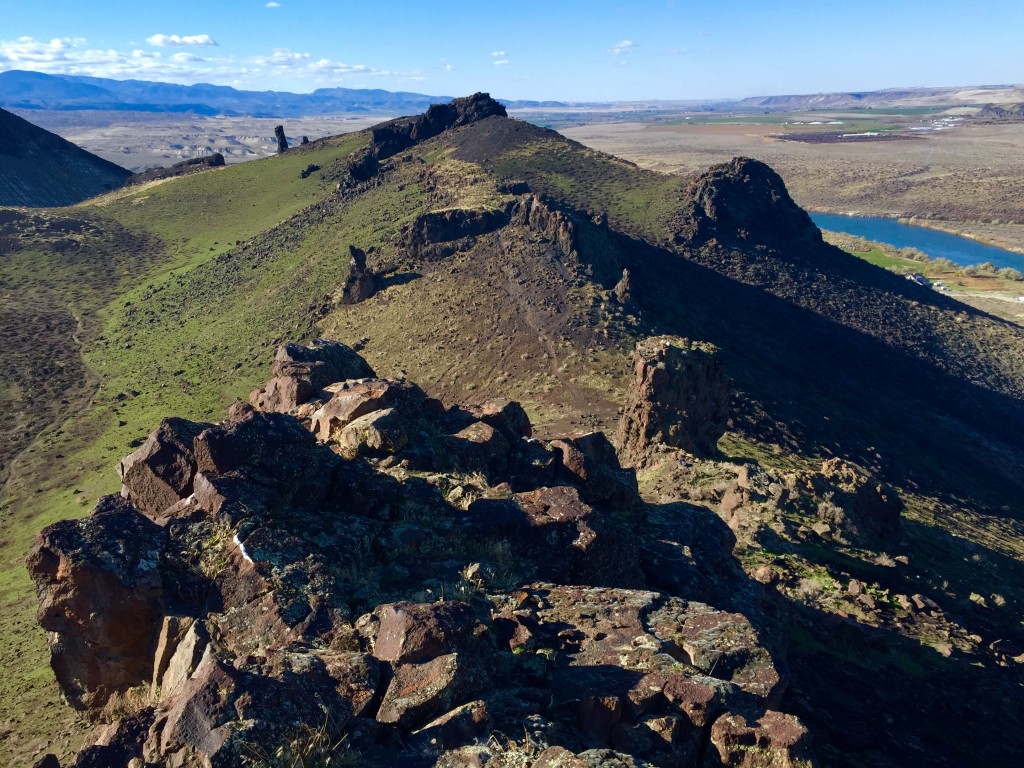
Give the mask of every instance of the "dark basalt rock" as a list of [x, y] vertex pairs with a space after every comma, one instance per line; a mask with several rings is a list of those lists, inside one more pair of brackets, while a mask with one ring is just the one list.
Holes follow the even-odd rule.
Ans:
[[167, 168], [157, 168], [148, 170], [132, 175], [126, 180], [125, 185], [130, 186], [142, 184], [151, 181], [182, 176], [208, 169], [225, 166], [225, 157], [220, 153], [212, 153], [212, 154], [186, 160], [175, 164]]
[[[127, 493], [146, 507], [139, 511], [127, 497], [106, 497], [85, 520], [55, 523], [40, 534], [28, 564], [40, 598], [39, 621], [50, 633], [53, 668], [69, 702], [112, 724], [78, 755], [82, 766], [140, 758], [151, 764], [233, 766], [254, 754], [272, 755], [321, 732], [326, 745], [351, 744], [368, 764], [458, 764], [463, 748], [482, 749], [492, 727], [511, 734], [538, 728], [567, 755], [582, 764], [674, 764], [721, 753], [726, 764], [746, 764], [736, 750], [752, 738], [763, 753], [810, 766], [803, 726], [793, 717], [772, 712], [786, 683], [785, 667], [750, 618], [731, 605], [728, 611], [662, 589], [690, 588], [695, 574], [714, 574], [723, 592], [742, 609], [743, 578], [722, 537], [685, 543], [681, 536], [705, 536], [705, 528], [662, 507], [651, 519], [607, 438], [599, 432], [537, 442], [522, 406], [504, 400], [446, 410], [410, 383], [375, 379], [365, 361], [344, 345], [321, 340], [311, 347], [284, 345], [275, 355], [274, 380], [296, 381], [317, 400], [300, 403], [302, 417], [244, 408], [217, 426], [167, 419], [123, 466]], [[366, 430], [399, 422], [405, 439], [373, 441]], [[142, 718], [117, 718], [132, 689], [142, 698]], [[350, 450], [353, 429], [369, 449]]]
[[129, 501], [116, 495], [102, 498], [89, 517], [75, 521], [63, 521], [50, 526], [38, 535], [26, 562], [40, 599], [36, 620], [48, 631], [53, 671], [67, 701], [77, 709], [102, 708], [113, 695], [150, 680], [156, 641], [165, 604], [161, 560], [169, 542], [166, 532], [137, 511]]
[[695, 455], [709, 455], [715, 452], [718, 439], [724, 434], [728, 415], [729, 389], [717, 350], [711, 345], [668, 336], [647, 339], [637, 344], [633, 359], [633, 372], [618, 432], [618, 444], [627, 463], [639, 466], [644, 464], [653, 450], [659, 446], [678, 448]]
[[371, 297], [376, 292], [376, 276], [367, 266], [365, 252], [350, 243], [349, 248], [349, 274], [343, 287], [342, 298], [342, 304], [353, 304], [361, 302]]
[[[433, 211], [422, 214], [403, 228], [402, 234], [403, 244], [414, 258], [432, 260], [446, 257], [459, 250], [464, 250], [472, 245], [472, 238], [491, 232], [507, 224], [509, 220], [508, 214], [502, 210], [449, 209], [441, 211]], [[452, 244], [448, 248], [442, 244]]]
[[328, 384], [344, 380], [374, 377], [374, 372], [366, 362], [350, 348], [337, 342], [318, 339], [306, 348], [295, 344], [282, 345], [276, 353], [272, 370], [274, 378], [264, 387], [254, 391], [250, 396], [250, 404], [259, 410], [287, 413], [316, 396]]
[[771, 247], [792, 249], [801, 245], [820, 245], [821, 234], [806, 212], [793, 201], [779, 175], [766, 164], [749, 158], [737, 157], [727, 163], [715, 166], [696, 178], [686, 190], [682, 219], [677, 228], [677, 242], [696, 247], [713, 240], [729, 245], [765, 245]]
[[279, 154], [285, 153], [289, 148], [289, 147], [282, 124], [275, 127], [274, 131], [277, 144], [277, 150]]
[[506, 109], [486, 93], [477, 93], [469, 97], [458, 98], [447, 104], [435, 104], [430, 106], [425, 114], [415, 117], [400, 118], [383, 124], [372, 129], [374, 153], [378, 159], [387, 158], [418, 143], [439, 135], [443, 132], [493, 116], [507, 117]]
[[122, 495], [131, 500], [138, 510], [155, 521], [164, 510], [191, 494], [197, 466], [192, 446], [197, 436], [212, 425], [172, 417], [164, 420], [156, 431], [150, 435], [139, 449], [121, 461], [118, 468], [122, 481]]

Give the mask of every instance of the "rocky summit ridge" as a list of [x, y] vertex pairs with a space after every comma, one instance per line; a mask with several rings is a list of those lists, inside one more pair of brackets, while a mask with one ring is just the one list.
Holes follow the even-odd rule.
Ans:
[[[39, 621], [49, 634], [53, 668], [68, 703], [100, 720], [94, 743], [79, 753], [72, 766], [320, 765], [342, 753], [364, 765], [519, 765], [553, 766], [814, 765], [810, 734], [798, 718], [778, 710], [788, 679], [783, 647], [760, 606], [759, 585], [748, 580], [731, 555], [731, 534], [713, 513], [685, 504], [658, 509], [640, 500], [633, 472], [622, 467], [609, 440], [600, 432], [537, 441], [522, 407], [506, 400], [446, 407], [409, 381], [379, 378], [354, 351], [334, 341], [284, 346], [275, 355], [273, 378], [217, 425], [166, 418], [139, 449], [121, 462], [122, 493], [103, 498], [86, 519], [55, 523], [40, 534], [27, 562], [40, 598]], [[632, 400], [647, 398], [649, 417], [719, 396], [699, 391], [717, 376], [713, 349], [678, 366], [690, 343], [664, 337], [637, 351], [637, 369], [665, 349], [677, 349], [654, 386], [638, 387]], [[635, 452], [657, 425], [633, 417], [622, 424]]]

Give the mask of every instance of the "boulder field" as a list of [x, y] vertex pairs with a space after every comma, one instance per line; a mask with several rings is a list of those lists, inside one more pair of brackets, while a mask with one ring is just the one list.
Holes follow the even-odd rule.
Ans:
[[[120, 467], [122, 493], [103, 498], [85, 519], [57, 522], [40, 533], [27, 562], [39, 596], [38, 620], [48, 634], [54, 670], [67, 703], [96, 719], [97, 731], [72, 766], [153, 766], [326, 765], [328, 756], [362, 765], [707, 766], [814, 766], [809, 730], [782, 706], [788, 677], [783, 649], [763, 609], [763, 586], [747, 578], [731, 553], [735, 537], [714, 512], [686, 503], [646, 505], [609, 439], [599, 432], [539, 440], [519, 403], [496, 401], [446, 407], [410, 381], [380, 378], [354, 350], [320, 339], [311, 346], [284, 345], [275, 354], [272, 379], [216, 425], [168, 417]], [[641, 342], [633, 362], [637, 375], [619, 432], [631, 463], [643, 464], [645, 450], [712, 449], [723, 428], [728, 388], [714, 349], [669, 336]]]

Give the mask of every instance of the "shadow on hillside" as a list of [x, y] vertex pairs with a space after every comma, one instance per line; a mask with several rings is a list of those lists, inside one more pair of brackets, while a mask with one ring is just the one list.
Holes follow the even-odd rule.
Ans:
[[810, 727], [821, 763], [833, 766], [914, 766], [1019, 765], [1024, 758], [1019, 740], [1007, 736], [1024, 728], [1024, 713], [1018, 680], [1004, 670], [977, 665], [977, 660], [954, 652], [949, 658], [894, 631], [867, 626], [796, 603], [788, 603], [789, 661], [791, 684], [782, 708], [800, 717]]
[[[735, 419], [746, 433], [765, 442], [781, 444], [797, 454], [841, 456], [880, 472], [891, 482], [960, 504], [987, 507], [990, 513], [1023, 518], [1024, 478], [1018, 468], [1024, 461], [1024, 402], [968, 380], [999, 381], [1000, 375], [988, 361], [969, 358], [965, 351], [950, 359], [951, 370], [824, 316], [852, 317], [875, 312], [879, 323], [912, 322], [906, 302], [907, 281], [885, 274], [872, 274], [868, 291], [852, 280], [833, 287], [828, 280], [794, 280], [792, 286], [772, 287], [779, 292], [819, 291], [812, 300], [815, 309], [798, 306], [792, 299], [720, 273], [730, 268], [729, 259], [747, 259], [728, 254], [713, 268], [643, 242], [621, 237], [619, 254], [634, 275], [634, 298], [642, 309], [647, 333], [669, 333], [709, 341], [719, 346], [743, 407]], [[892, 334], [893, 345], [911, 337], [922, 352], [943, 360], [943, 337], [932, 327], [920, 322]], [[960, 305], [930, 291], [935, 306]], [[863, 271], [840, 258], [842, 273]]]
[[379, 292], [395, 286], [405, 285], [423, 277], [421, 273], [413, 271], [408, 272], [395, 272], [376, 276], [377, 288]]

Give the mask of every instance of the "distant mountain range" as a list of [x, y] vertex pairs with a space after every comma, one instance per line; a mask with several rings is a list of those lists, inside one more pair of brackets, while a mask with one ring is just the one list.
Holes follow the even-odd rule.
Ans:
[[0, 108], [0, 206], [56, 206], [69, 205], [122, 186], [130, 171], [88, 152], [72, 143]]
[[1014, 103], [1024, 100], [1024, 85], [997, 85], [992, 86], [934, 87], [899, 88], [862, 92], [847, 92], [749, 97], [736, 102], [733, 107], [738, 110], [790, 111], [883, 108], [975, 106], [992, 103]]
[[[238, 115], [288, 117], [357, 113], [403, 114], [424, 111], [430, 104], [450, 101], [451, 97], [371, 89], [325, 88], [306, 94], [271, 91], [243, 91], [231, 87], [208, 84], [183, 85], [136, 80], [119, 80], [12, 70], [0, 73], [0, 106], [8, 109], [101, 110], [195, 113], [205, 115]], [[506, 101], [508, 107], [549, 107], [566, 106], [562, 102]]]

